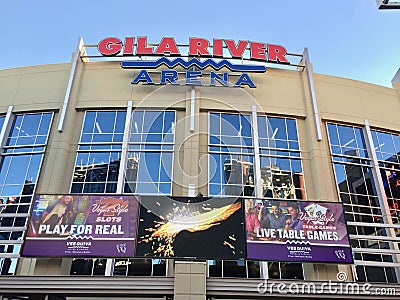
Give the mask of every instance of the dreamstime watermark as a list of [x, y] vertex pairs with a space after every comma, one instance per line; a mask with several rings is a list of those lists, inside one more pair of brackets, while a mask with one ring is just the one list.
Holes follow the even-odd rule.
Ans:
[[296, 294], [300, 295], [315, 294], [331, 294], [354, 295], [369, 295], [392, 296], [399, 294], [394, 287], [380, 287], [375, 288], [369, 283], [345, 282], [347, 279], [347, 275], [344, 271], [337, 274], [337, 281], [330, 280], [325, 282], [318, 283], [312, 282], [293, 282], [289, 283], [285, 282], [272, 282], [267, 279], [257, 285], [257, 290], [259, 294], [279, 294], [283, 295], [288, 294]]

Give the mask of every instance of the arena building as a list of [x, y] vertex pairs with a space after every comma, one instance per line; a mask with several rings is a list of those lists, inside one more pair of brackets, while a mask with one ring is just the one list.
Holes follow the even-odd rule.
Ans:
[[[80, 40], [70, 62], [0, 70], [0, 131], [1, 151], [0, 180], [0, 298], [5, 299], [201, 299], [261, 299], [265, 297], [288, 299], [296, 297], [358, 299], [395, 297], [400, 294], [400, 236], [400, 120], [400, 71], [394, 76], [391, 88], [313, 72], [307, 48], [300, 54], [290, 53], [282, 46], [256, 42], [193, 38], [187, 44], [179, 45], [171, 38], [164, 38], [156, 44], [150, 44], [145, 37], [107, 38], [94, 45], [86, 45]], [[298, 204], [312, 202], [314, 209], [320, 203], [333, 203], [343, 208], [345, 219], [341, 234], [348, 237], [350, 255], [338, 251], [334, 260], [319, 254], [318, 259], [267, 259], [269, 254], [258, 260], [250, 254], [247, 205], [256, 210], [281, 206], [281, 218], [287, 221], [292, 201]], [[57, 252], [54, 241], [61, 238], [63, 227], [43, 227], [46, 237], [38, 235], [33, 224], [36, 216], [51, 211], [40, 205], [57, 195], [71, 195], [74, 203], [101, 196], [140, 199], [140, 215], [134, 223], [136, 241], [146, 245], [133, 250], [125, 243], [117, 249], [121, 256], [99, 252], [63, 255]], [[174, 251], [165, 244], [140, 238], [154, 232], [147, 227], [141, 231], [141, 224], [153, 211], [143, 204], [150, 198], [161, 208], [171, 205], [170, 198], [186, 205], [216, 199], [221, 203], [227, 199], [238, 201], [237, 211], [223, 218], [215, 214], [207, 225], [208, 235], [196, 235], [196, 240], [181, 235], [205, 230], [197, 227], [178, 229], [168, 237], [176, 238]], [[239, 225], [238, 231], [223, 239], [218, 236], [232, 226], [223, 224], [231, 215]], [[105, 227], [99, 229], [101, 234], [117, 233], [122, 227]], [[104, 214], [96, 222], [114, 222], [116, 217]], [[242, 228], [247, 228], [247, 245], [240, 242]], [[53, 225], [61, 226], [68, 204]], [[313, 235], [316, 239], [336, 241], [336, 237]], [[148, 222], [162, 226], [165, 216]], [[86, 218], [74, 215], [74, 226]], [[211, 204], [210, 213], [217, 212], [220, 206]], [[108, 248], [107, 238], [101, 249]], [[327, 254], [334, 241], [325, 248]]]

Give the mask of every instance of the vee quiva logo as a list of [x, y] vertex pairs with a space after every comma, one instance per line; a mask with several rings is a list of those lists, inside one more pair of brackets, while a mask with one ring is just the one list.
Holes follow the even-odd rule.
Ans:
[[[125, 37], [124, 42], [120, 39], [115, 37], [110, 37], [102, 40], [98, 45], [98, 51], [104, 56], [117, 56], [122, 52], [123, 57], [132, 56], [137, 60], [121, 61], [121, 67], [127, 69], [142, 69], [134, 77], [132, 84], [136, 84], [140, 83], [165, 85], [166, 84], [179, 85], [179, 73], [174, 68], [179, 66], [186, 70], [183, 85], [203, 86], [202, 76], [207, 74], [194, 68], [202, 70], [209, 68], [219, 71], [224, 68], [234, 72], [243, 72], [232, 86], [235, 87], [247, 86], [253, 88], [257, 87], [246, 72], [266, 72], [266, 65], [243, 64], [243, 59], [261, 62], [272, 62], [276, 63], [289, 64], [288, 60], [285, 56], [287, 52], [284, 47], [277, 45], [245, 41], [241, 40], [236, 43], [232, 40], [226, 39], [214, 39], [212, 46], [208, 40], [201, 38], [190, 38], [188, 45], [177, 45], [173, 37], [164, 37], [156, 47], [149, 46], [147, 42], [147, 37], [137, 37], [136, 42], [134, 37]], [[211, 71], [206, 75], [209, 75], [209, 86], [216, 86], [217, 83], [222, 86], [229, 86], [229, 73], [225, 71], [221, 73]], [[163, 66], [170, 68], [167, 70], [160, 70], [160, 80], [156, 83], [148, 70], [157, 69]], [[141, 60], [148, 56], [162, 56], [156, 60]], [[185, 54], [187, 60], [183, 59], [181, 51], [182, 47], [189, 48]], [[241, 59], [241, 63], [233, 63], [229, 60]], [[179, 58], [170, 59], [165, 56], [177, 57]], [[200, 58], [206, 58], [203, 62]], [[225, 47], [227, 51], [223, 51]]]

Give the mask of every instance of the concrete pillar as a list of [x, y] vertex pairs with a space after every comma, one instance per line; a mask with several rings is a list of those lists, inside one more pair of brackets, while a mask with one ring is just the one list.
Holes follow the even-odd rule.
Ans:
[[16, 275], [23, 276], [30, 276], [34, 275], [35, 266], [37, 258], [20, 258], [18, 262]]
[[207, 267], [206, 262], [197, 262], [175, 261], [175, 271], [174, 294], [174, 300], [206, 300], [206, 275]]

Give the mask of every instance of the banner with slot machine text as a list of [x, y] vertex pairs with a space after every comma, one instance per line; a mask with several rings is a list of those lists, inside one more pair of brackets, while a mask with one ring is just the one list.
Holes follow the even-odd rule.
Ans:
[[137, 229], [138, 200], [133, 196], [111, 195], [36, 195], [36, 196], [22, 253], [23, 256], [38, 257], [132, 257], [134, 253], [134, 247]]

